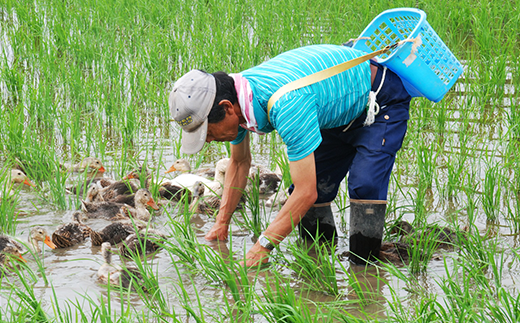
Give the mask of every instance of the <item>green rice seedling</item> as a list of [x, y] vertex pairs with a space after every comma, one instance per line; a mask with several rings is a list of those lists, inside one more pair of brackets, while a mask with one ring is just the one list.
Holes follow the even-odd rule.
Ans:
[[[132, 259], [135, 264], [135, 268], [139, 274], [139, 277], [131, 282], [131, 286], [141, 297], [145, 305], [159, 316], [170, 311], [170, 307], [167, 301], [168, 300], [159, 286], [158, 271], [158, 266], [154, 272], [152, 263], [149, 263], [147, 258], [142, 256], [139, 252], [132, 255]], [[133, 277], [136, 276], [128, 269], [126, 265], [122, 268]], [[146, 243], [146, 237], [142, 242], [144, 247]]]
[[463, 258], [468, 260], [468, 262], [475, 271], [486, 271], [490, 263], [489, 261], [488, 254], [486, 250], [488, 246], [485, 238], [480, 236], [479, 232], [477, 227], [470, 223], [468, 231], [464, 237], [462, 237], [464, 243], [461, 249], [461, 253]]
[[10, 187], [6, 185], [0, 188], [0, 195], [4, 196], [0, 199], [0, 214], [3, 214], [0, 218], [0, 232], [10, 235], [15, 235], [16, 231], [16, 227], [17, 219], [19, 212], [16, 208], [19, 200], [18, 194], [12, 195], [14, 196], [7, 197], [10, 191]]
[[511, 293], [507, 290], [501, 287], [497, 291], [496, 298], [490, 298], [490, 302], [486, 306], [489, 313], [489, 321], [493, 320], [497, 322], [513, 322], [517, 321], [520, 316], [520, 295], [515, 295]]
[[261, 202], [259, 189], [260, 187], [260, 179], [259, 172], [255, 178], [248, 178], [250, 190], [246, 192], [244, 190], [243, 194], [246, 198], [246, 209], [241, 209], [240, 212], [242, 216], [243, 222], [245, 227], [250, 231], [257, 237], [265, 230], [266, 226], [263, 222], [261, 218], [261, 214], [265, 214], [265, 205]]
[[419, 186], [425, 189], [431, 189], [433, 185], [433, 179], [435, 174], [437, 155], [439, 154], [432, 148], [432, 144], [418, 140], [415, 147], [415, 151], [417, 155], [417, 169], [419, 177]]
[[424, 272], [427, 268], [428, 264], [432, 258], [433, 255], [441, 243], [440, 236], [443, 232], [440, 230], [436, 230], [437, 226], [428, 225], [424, 222], [423, 226], [418, 228], [414, 233], [406, 236], [404, 241], [410, 245], [411, 252], [409, 255], [409, 260], [407, 267], [411, 273], [417, 273]]
[[[194, 291], [197, 303], [193, 302], [193, 297], [186, 289], [185, 285], [188, 286], [182, 281], [180, 279], [177, 285], [178, 287], [177, 291], [180, 297], [180, 301], [182, 302], [182, 306], [186, 311], [187, 316], [192, 318], [198, 323], [206, 322], [205, 318], [205, 314], [200, 296], [196, 288], [195, 287], [195, 283], [190, 275], [190, 281]], [[180, 272], [176, 264], [174, 265], [179, 277], [181, 277]], [[192, 307], [196, 303], [198, 308], [198, 314], [197, 310]]]
[[[34, 285], [30, 282], [34, 282], [36, 277], [30, 268], [24, 265], [21, 270], [16, 266], [12, 266], [13, 271], [19, 279], [18, 281], [22, 284], [22, 288], [17, 286], [11, 282], [11, 288], [13, 288], [18, 299], [19, 304], [22, 305], [25, 310], [22, 314], [22, 319], [34, 322], [46, 322], [50, 319], [43, 309], [41, 302], [43, 301], [37, 297], [34, 292]], [[30, 278], [26, 276], [25, 269], [30, 274]]]
[[259, 311], [268, 322], [321, 322], [322, 315], [318, 312], [312, 315], [309, 305], [316, 306], [310, 301], [306, 301], [300, 296], [296, 296], [295, 292], [291, 285], [290, 281], [275, 274], [272, 276], [266, 276], [265, 287], [262, 293], [265, 301], [258, 301], [257, 305]]
[[500, 212], [501, 189], [501, 177], [498, 165], [489, 168], [486, 170], [484, 184], [483, 188], [482, 203], [486, 216], [489, 221], [493, 221], [497, 220]]
[[336, 272], [337, 259], [335, 255], [335, 250], [336, 246], [332, 243], [322, 243], [317, 239], [312, 242], [303, 241], [298, 244], [294, 243], [289, 244], [288, 248], [294, 259], [288, 262], [288, 267], [298, 275], [311, 289], [324, 292], [335, 296], [339, 295], [338, 280]]
[[520, 195], [515, 193], [509, 193], [511, 194], [507, 194], [511, 197], [507, 198], [506, 197], [507, 210], [508, 210], [507, 214], [505, 218], [507, 219], [510, 224], [511, 230], [516, 233], [520, 232]]

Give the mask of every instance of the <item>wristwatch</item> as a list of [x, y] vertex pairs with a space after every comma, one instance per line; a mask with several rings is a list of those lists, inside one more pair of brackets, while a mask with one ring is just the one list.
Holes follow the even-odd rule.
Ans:
[[261, 234], [258, 239], [259, 244], [263, 247], [269, 250], [272, 250], [276, 247], [271, 243], [270, 239], [263, 234]]

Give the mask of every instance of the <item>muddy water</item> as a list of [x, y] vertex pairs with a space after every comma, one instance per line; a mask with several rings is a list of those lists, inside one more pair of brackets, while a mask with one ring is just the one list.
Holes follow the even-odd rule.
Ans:
[[[88, 239], [86, 242], [70, 248], [53, 250], [44, 245], [44, 259], [47, 277], [54, 289], [59, 303], [63, 308], [69, 301], [80, 305], [84, 312], [89, 313], [88, 298], [98, 302], [100, 297], [107, 298], [107, 288], [97, 282], [97, 271], [102, 262], [100, 247], [93, 247]], [[159, 276], [161, 288], [168, 297], [171, 305], [183, 317], [184, 312], [178, 300], [177, 285], [183, 281], [188, 293], [193, 293], [193, 300], [198, 295], [207, 306], [211, 308], [222, 302], [226, 296], [231, 302], [231, 297], [222, 291], [222, 286], [211, 283], [203, 276], [190, 277], [190, 273], [179, 277], [167, 252], [163, 250], [156, 254], [150, 259]], [[385, 318], [386, 299], [396, 295], [401, 298], [404, 306], [416, 296], [411, 288], [389, 273], [371, 268], [365, 271], [363, 267], [351, 266], [350, 270], [355, 273], [370, 299], [369, 305], [364, 305], [364, 311], [375, 315], [381, 319]], [[32, 188], [23, 188], [20, 194], [19, 208], [25, 212], [20, 216], [17, 231], [22, 239], [26, 238], [29, 228], [35, 225], [41, 225], [51, 233], [59, 225], [70, 220], [73, 210], [57, 211], [50, 205], [46, 205]], [[229, 242], [208, 242], [204, 240], [204, 233], [212, 226], [212, 219], [202, 215], [195, 215], [192, 220], [192, 225], [196, 228], [199, 242], [220, 251], [225, 257], [228, 250], [239, 251], [244, 248], [249, 249], [253, 244], [251, 236], [239, 226], [233, 225], [233, 245], [229, 246]], [[449, 267], [451, 263], [450, 257], [443, 257], [441, 253], [437, 258], [431, 261], [426, 272], [417, 276], [419, 287], [442, 298], [443, 293], [437, 282], [445, 277], [445, 265]], [[52, 289], [40, 279], [35, 286], [36, 297], [43, 300], [43, 305], [48, 313], [52, 313], [51, 301], [53, 297]], [[513, 289], [516, 281], [520, 278], [518, 264], [515, 263], [504, 271], [503, 286]], [[168, 229], [166, 212], [178, 212], [172, 206], [164, 206], [167, 208], [153, 218], [153, 226]], [[348, 285], [347, 277], [339, 275], [339, 284], [345, 299], [355, 300], [359, 297]], [[348, 235], [340, 230], [340, 237], [338, 243], [338, 254], [348, 250]], [[314, 301], [332, 302], [334, 298], [315, 292], [305, 295]], [[89, 220], [87, 224], [98, 230], [110, 223], [102, 220]], [[131, 294], [129, 301], [138, 309], [145, 309], [140, 298]], [[117, 312], [121, 301], [119, 297], [112, 294], [113, 310]], [[515, 245], [513, 237], [503, 237], [504, 245]], [[505, 253], [505, 264], [513, 262], [513, 255]], [[476, 223], [483, 233], [486, 229], [486, 223]], [[36, 267], [29, 255], [29, 264], [36, 271]], [[257, 292], [262, 289], [262, 279], [259, 279]], [[298, 282], [293, 285], [295, 290], [303, 288]], [[254, 322], [263, 322], [263, 318], [257, 317]], [[121, 260], [116, 256], [113, 261], [118, 264]], [[354, 315], [357, 311], [354, 306], [350, 311]], [[342, 222], [338, 215], [336, 223]], [[335, 214], [340, 214], [335, 206]], [[345, 266], [349, 266], [348, 262], [344, 262]]]

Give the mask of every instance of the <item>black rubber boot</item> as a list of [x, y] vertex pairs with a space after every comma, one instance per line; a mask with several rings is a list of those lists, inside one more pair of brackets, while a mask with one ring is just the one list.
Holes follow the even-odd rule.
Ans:
[[376, 260], [379, 255], [382, 239], [385, 220], [386, 206], [386, 201], [376, 200], [354, 200], [350, 199], [350, 237], [349, 241], [350, 247], [350, 260], [357, 264], [366, 265], [367, 260], [372, 261]]
[[303, 240], [310, 241], [314, 241], [317, 237], [319, 241], [333, 242], [336, 240], [337, 234], [334, 218], [330, 205], [323, 206], [311, 207], [302, 219], [298, 225], [300, 236]]

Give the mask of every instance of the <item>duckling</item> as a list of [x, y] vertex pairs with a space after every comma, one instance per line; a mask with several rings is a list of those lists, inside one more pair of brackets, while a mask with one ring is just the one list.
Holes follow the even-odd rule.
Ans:
[[47, 232], [43, 227], [37, 226], [31, 228], [28, 238], [29, 246], [35, 253], [41, 253], [42, 250], [39, 245], [39, 242], [43, 242], [51, 248], [56, 249], [57, 247], [51, 240]]
[[290, 197], [289, 191], [288, 189], [284, 191], [279, 191], [272, 194], [270, 196], [265, 203], [266, 208], [267, 207], [282, 207], [287, 202], [289, 195]]
[[[103, 242], [108, 242], [114, 245], [123, 241], [130, 235], [135, 233], [134, 225], [128, 221], [125, 222], [121, 221], [119, 222], [115, 222], [107, 226], [100, 231], [91, 231], [90, 235], [93, 246], [100, 246]], [[146, 223], [137, 220], [134, 222], [137, 229], [140, 230], [146, 227]]]
[[82, 200], [82, 209], [88, 218], [103, 218], [111, 221], [125, 219], [130, 217], [144, 221], [149, 221], [151, 216], [150, 212], [147, 209], [147, 205], [158, 211], [159, 208], [155, 202], [150, 192], [146, 189], [139, 189], [134, 196], [135, 208], [127, 204], [112, 202], [104, 202], [90, 203]]
[[72, 215], [73, 222], [68, 223], [58, 226], [52, 235], [52, 240], [57, 248], [63, 248], [70, 247], [77, 244], [83, 242], [91, 234], [92, 230], [90, 227], [82, 223], [80, 218], [82, 213], [78, 212], [74, 212], [73, 217]]
[[406, 221], [400, 220], [393, 224], [389, 231], [390, 235], [397, 235], [399, 241], [389, 242], [383, 242], [380, 250], [379, 259], [392, 262], [398, 262], [407, 261], [412, 253], [414, 248], [418, 248], [418, 241], [424, 240], [427, 241], [432, 241], [437, 244], [436, 248], [446, 248], [458, 243], [459, 243], [459, 237], [457, 232], [446, 227], [441, 227], [437, 225], [429, 225], [423, 230], [415, 230], [413, 226]]
[[162, 247], [161, 243], [167, 239], [166, 234], [158, 230], [150, 229], [142, 229], [138, 234], [134, 233], [126, 237], [123, 244], [120, 245], [120, 255], [127, 258], [131, 258], [131, 256], [138, 253], [142, 256], [154, 253]]
[[101, 244], [101, 251], [104, 261], [104, 262], [98, 270], [97, 275], [99, 281], [105, 284], [117, 285], [124, 288], [128, 288], [132, 285], [138, 284], [142, 285], [142, 276], [139, 271], [135, 268], [127, 267], [123, 269], [119, 266], [112, 263], [112, 250], [111, 245], [108, 241]]
[[24, 262], [28, 262], [22, 257], [23, 249], [21, 244], [11, 237], [3, 235], [0, 235], [0, 264], [5, 267], [8, 263], [9, 256], [17, 258]]

